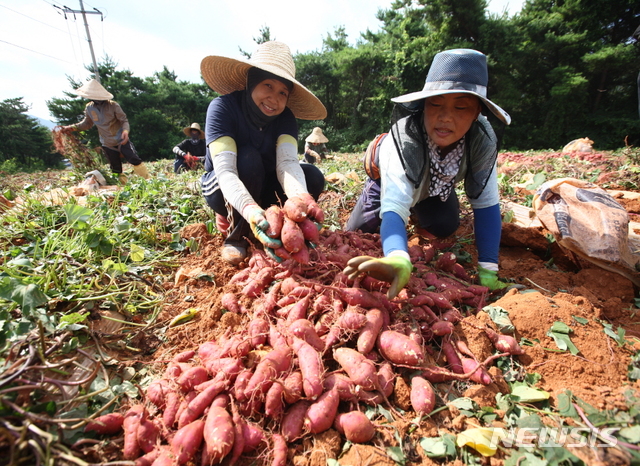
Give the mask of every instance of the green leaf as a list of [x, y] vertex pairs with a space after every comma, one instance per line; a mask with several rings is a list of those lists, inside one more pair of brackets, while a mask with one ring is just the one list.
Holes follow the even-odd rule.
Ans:
[[516, 424], [519, 428], [523, 428], [538, 429], [544, 427], [544, 424], [541, 419], [536, 413], [531, 415], [525, 416], [519, 419]]
[[572, 393], [568, 390], [565, 391], [557, 396], [558, 403], [557, 407], [559, 414], [564, 417], [568, 417], [577, 418], [578, 414], [573, 405], [572, 400], [573, 398]]
[[88, 227], [88, 223], [90, 219], [93, 215], [93, 211], [85, 207], [75, 204], [66, 204], [63, 208], [65, 212], [67, 219], [67, 224], [74, 227], [78, 229], [85, 229]]
[[629, 442], [635, 444], [640, 443], [640, 425], [632, 425], [634, 426], [625, 427], [619, 430], [619, 434], [623, 437]]
[[514, 334], [515, 328], [509, 317], [508, 311], [503, 308], [499, 306], [485, 306], [482, 310], [488, 313], [493, 322], [495, 323], [501, 333], [506, 334]]
[[377, 407], [379, 411], [385, 418], [390, 423], [395, 421], [394, 417], [393, 417], [389, 411], [380, 405], [377, 406], [379, 407]]
[[471, 398], [465, 397], [462, 397], [455, 399], [448, 403], [461, 410], [473, 411], [478, 407], [475, 403]]
[[387, 456], [389, 456], [392, 460], [401, 465], [405, 465], [406, 461], [406, 459], [403, 451], [401, 447], [387, 447], [386, 450]]
[[588, 319], [573, 315], [572, 314], [572, 318], [577, 322], [583, 325], [587, 324], [588, 323]]
[[571, 354], [575, 355], [579, 353], [579, 351], [572, 342], [568, 334], [573, 331], [569, 326], [562, 322], [556, 320], [546, 335], [553, 338], [556, 344], [560, 350], [564, 351], [569, 350]]
[[624, 338], [626, 333], [625, 328], [619, 327], [616, 333], [613, 329], [612, 324], [601, 322], [604, 328], [604, 333], [618, 343], [619, 346], [623, 346], [626, 342]]
[[512, 388], [511, 394], [514, 398], [516, 402], [530, 403], [535, 402], [541, 401], [549, 399], [550, 395], [548, 392], [530, 387], [525, 385], [520, 385]]
[[455, 435], [446, 434], [440, 437], [428, 438], [424, 437], [420, 439], [420, 444], [427, 456], [431, 458], [438, 458], [451, 457], [456, 455]]
[[145, 249], [136, 244], [132, 244], [130, 247], [130, 252], [129, 256], [133, 262], [140, 262], [144, 260], [145, 256]]
[[29, 316], [34, 312], [36, 308], [43, 306], [48, 302], [48, 297], [41, 291], [37, 285], [33, 284], [25, 284], [21, 281], [17, 279], [3, 276], [0, 280], [0, 297], [17, 303], [22, 309], [25, 316]]

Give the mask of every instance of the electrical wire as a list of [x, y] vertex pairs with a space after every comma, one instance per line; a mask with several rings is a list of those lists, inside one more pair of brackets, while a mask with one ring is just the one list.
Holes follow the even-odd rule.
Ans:
[[60, 61], [67, 63], [73, 64], [73, 63], [66, 60], [62, 59], [40, 52], [15, 44], [4, 40], [0, 39], [0, 42], [2, 42], [31, 52], [51, 58]]
[[67, 34], [68, 32], [64, 31], [64, 30], [52, 25], [46, 23], [37, 19], [20, 12], [12, 9], [4, 5], [0, 4], [0, 7], [2, 7], [15, 13], [30, 19], [39, 23], [57, 30], [63, 33]]

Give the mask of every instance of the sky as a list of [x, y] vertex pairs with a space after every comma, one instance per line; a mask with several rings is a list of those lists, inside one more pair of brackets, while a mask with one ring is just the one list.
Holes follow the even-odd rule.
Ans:
[[[388, 9], [394, 0], [271, 0], [192, 0], [188, 2], [173, 0], [82, 0], [85, 10], [97, 13], [86, 15], [93, 50], [98, 63], [108, 55], [117, 63], [118, 69], [130, 69], [136, 76], [147, 77], [167, 66], [181, 81], [200, 82], [200, 62], [207, 55], [218, 55], [242, 59], [239, 48], [251, 53], [257, 47], [253, 39], [259, 36], [260, 29], [268, 25], [272, 38], [286, 43], [294, 54], [321, 50], [323, 38], [338, 27], [344, 27], [351, 44], [355, 44], [362, 32], [379, 30], [380, 23], [375, 17], [379, 9]], [[46, 120], [52, 119], [45, 102], [55, 97], [66, 97], [62, 92], [71, 90], [67, 76], [83, 82], [90, 76], [83, 65], [91, 65], [92, 57], [82, 14], [63, 13], [63, 9], [80, 11], [80, 0], [0, 0], [0, 100], [19, 97], [30, 107], [29, 114]], [[513, 15], [520, 11], [524, 0], [488, 0], [490, 13]]]

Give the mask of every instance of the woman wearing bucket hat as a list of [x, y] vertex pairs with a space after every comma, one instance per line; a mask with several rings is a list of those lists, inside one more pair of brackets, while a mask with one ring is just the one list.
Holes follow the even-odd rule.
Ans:
[[406, 224], [412, 213], [422, 229], [437, 237], [445, 237], [454, 233], [459, 225], [459, 204], [454, 185], [464, 180], [464, 188], [474, 213], [475, 240], [478, 253], [478, 277], [481, 284], [493, 290], [508, 287], [497, 277], [501, 222], [496, 164], [499, 140], [484, 114], [489, 112], [499, 120], [502, 128], [510, 123], [510, 115], [487, 98], [488, 73], [485, 54], [469, 49], [453, 49], [436, 54], [422, 90], [391, 99], [395, 104], [389, 136], [380, 143], [378, 160], [380, 180], [368, 179], [345, 229], [369, 232], [380, 229], [384, 258], [361, 256], [351, 259], [344, 272], [352, 278], [363, 272], [390, 283], [389, 296], [394, 297], [408, 282], [413, 268], [409, 259]]
[[76, 95], [90, 100], [85, 109], [85, 118], [77, 124], [64, 127], [64, 129], [75, 130], [86, 130], [96, 125], [102, 147], [108, 159], [112, 172], [117, 175], [121, 183], [126, 183], [127, 179], [123, 173], [122, 162], [120, 157], [121, 153], [127, 161], [133, 165], [134, 173], [146, 179], [149, 179], [149, 172], [137, 153], [129, 138], [130, 126], [126, 115], [118, 103], [112, 100], [113, 96], [97, 80], [93, 79], [83, 85], [75, 91]]
[[326, 109], [317, 97], [295, 79], [295, 67], [289, 47], [282, 42], [271, 41], [261, 44], [248, 62], [220, 56], [207, 56], [201, 63], [202, 76], [210, 87], [221, 95], [210, 103], [207, 111], [205, 128], [207, 151], [205, 162], [205, 173], [202, 178], [203, 194], [208, 205], [215, 211], [218, 228], [226, 236], [221, 255], [229, 264], [237, 265], [247, 256], [248, 238], [255, 237], [277, 261], [271, 250], [281, 246], [280, 242], [269, 237], [265, 233], [268, 226], [264, 210], [269, 206], [296, 196], [314, 205], [324, 188], [324, 177], [316, 166], [298, 163], [297, 146], [298, 131], [296, 119], [318, 120], [326, 117]]
[[327, 150], [326, 143], [328, 142], [328, 138], [323, 133], [321, 127], [315, 127], [310, 135], [305, 140], [305, 148], [304, 157], [307, 162], [313, 164], [319, 160], [323, 160], [327, 158]]
[[173, 152], [176, 157], [174, 164], [174, 172], [177, 173], [194, 168], [197, 163], [203, 162], [206, 154], [205, 135], [198, 123], [192, 123], [191, 126], [183, 128], [184, 133], [189, 139], [184, 140], [173, 148]]

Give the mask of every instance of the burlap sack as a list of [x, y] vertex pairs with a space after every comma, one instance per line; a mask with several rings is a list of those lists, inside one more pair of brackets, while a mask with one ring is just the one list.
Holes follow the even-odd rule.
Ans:
[[626, 277], [640, 287], [640, 248], [629, 241], [629, 218], [625, 208], [606, 192], [595, 184], [571, 178], [563, 178], [544, 182], [534, 194], [533, 205], [536, 214], [542, 223], [554, 236], [558, 244], [582, 258]]

